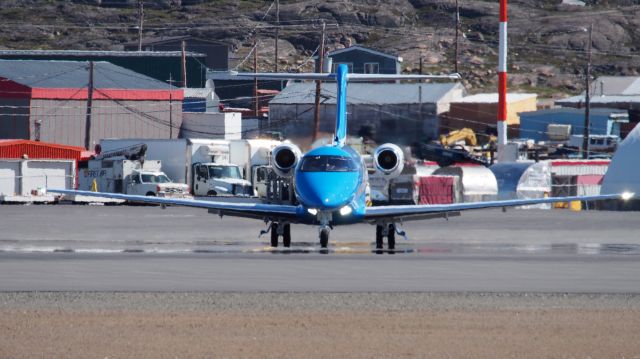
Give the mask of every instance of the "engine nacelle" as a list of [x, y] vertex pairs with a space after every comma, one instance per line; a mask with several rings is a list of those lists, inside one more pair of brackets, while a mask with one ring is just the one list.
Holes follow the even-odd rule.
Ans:
[[272, 151], [272, 161], [274, 170], [278, 176], [285, 177], [289, 177], [293, 176], [295, 168], [297, 165], [301, 157], [301, 152], [299, 148], [293, 144], [289, 144], [285, 143], [276, 147]]
[[404, 154], [401, 148], [395, 144], [387, 143], [380, 146], [376, 149], [373, 157], [376, 169], [386, 175], [395, 177], [401, 173], [404, 167]]

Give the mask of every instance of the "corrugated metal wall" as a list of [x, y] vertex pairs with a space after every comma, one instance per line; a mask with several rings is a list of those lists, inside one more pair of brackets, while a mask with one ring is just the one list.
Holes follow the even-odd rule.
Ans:
[[[363, 126], [373, 126], [375, 131], [374, 140], [379, 143], [388, 142], [396, 142], [404, 144], [410, 144], [417, 141], [426, 141], [436, 138], [439, 127], [439, 120], [436, 114], [436, 105], [432, 103], [423, 103], [421, 113], [419, 109], [419, 104], [365, 105], [347, 105], [348, 119], [348, 134], [356, 137]], [[286, 137], [294, 138], [311, 136], [313, 131], [314, 104], [270, 104], [268, 128], [262, 128], [261, 130], [282, 131]], [[333, 133], [335, 126], [335, 104], [320, 104], [320, 132]]]
[[6, 144], [0, 143], [0, 158], [11, 159], [19, 159], [26, 155], [31, 159], [67, 159], [80, 160], [82, 152], [79, 147], [78, 149], [67, 148], [60, 146], [53, 146], [49, 144], [39, 143], [35, 144], [22, 141], [20, 142]]
[[0, 98], [0, 139], [29, 139], [29, 100], [24, 98]]
[[[182, 110], [181, 101], [148, 101], [93, 100], [90, 143], [95, 144], [102, 138], [170, 138], [177, 138], [182, 120]], [[40, 140], [50, 142], [75, 146], [84, 146], [86, 111], [86, 101], [35, 99], [31, 101], [31, 113], [30, 120], [31, 138], [35, 138], [36, 121], [40, 121]], [[170, 121], [173, 126], [170, 132]]]

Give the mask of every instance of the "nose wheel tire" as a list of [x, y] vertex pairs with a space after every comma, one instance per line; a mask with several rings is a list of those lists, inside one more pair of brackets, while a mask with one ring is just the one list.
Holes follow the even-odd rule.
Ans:
[[321, 248], [327, 248], [328, 246], [329, 236], [330, 230], [327, 228], [323, 228], [320, 232], [320, 244]]
[[271, 236], [271, 247], [275, 247], [274, 248], [278, 247], [278, 224], [276, 223], [272, 223], [270, 232]]
[[285, 248], [289, 248], [291, 245], [291, 235], [290, 224], [286, 224], [283, 228], [283, 245]]

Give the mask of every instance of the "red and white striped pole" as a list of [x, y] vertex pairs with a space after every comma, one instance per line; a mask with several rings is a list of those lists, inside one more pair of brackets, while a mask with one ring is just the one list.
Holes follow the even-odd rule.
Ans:
[[500, 18], [499, 29], [499, 53], [498, 76], [498, 102], [497, 121], [498, 143], [498, 158], [503, 160], [505, 146], [507, 143], [507, 86], [507, 0], [500, 0], [500, 10], [499, 14]]

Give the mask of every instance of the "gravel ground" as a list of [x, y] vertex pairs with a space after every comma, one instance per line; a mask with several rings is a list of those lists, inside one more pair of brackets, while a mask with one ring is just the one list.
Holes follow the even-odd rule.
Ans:
[[0, 293], [0, 358], [64, 357], [69, 358], [116, 358], [125, 357], [182, 358], [248, 358], [351, 357], [355, 358], [452, 357], [494, 358], [499, 357], [637, 357], [640, 353], [640, 295], [565, 295], [561, 294], [368, 293], [82, 293], [57, 292], [53, 293]]

